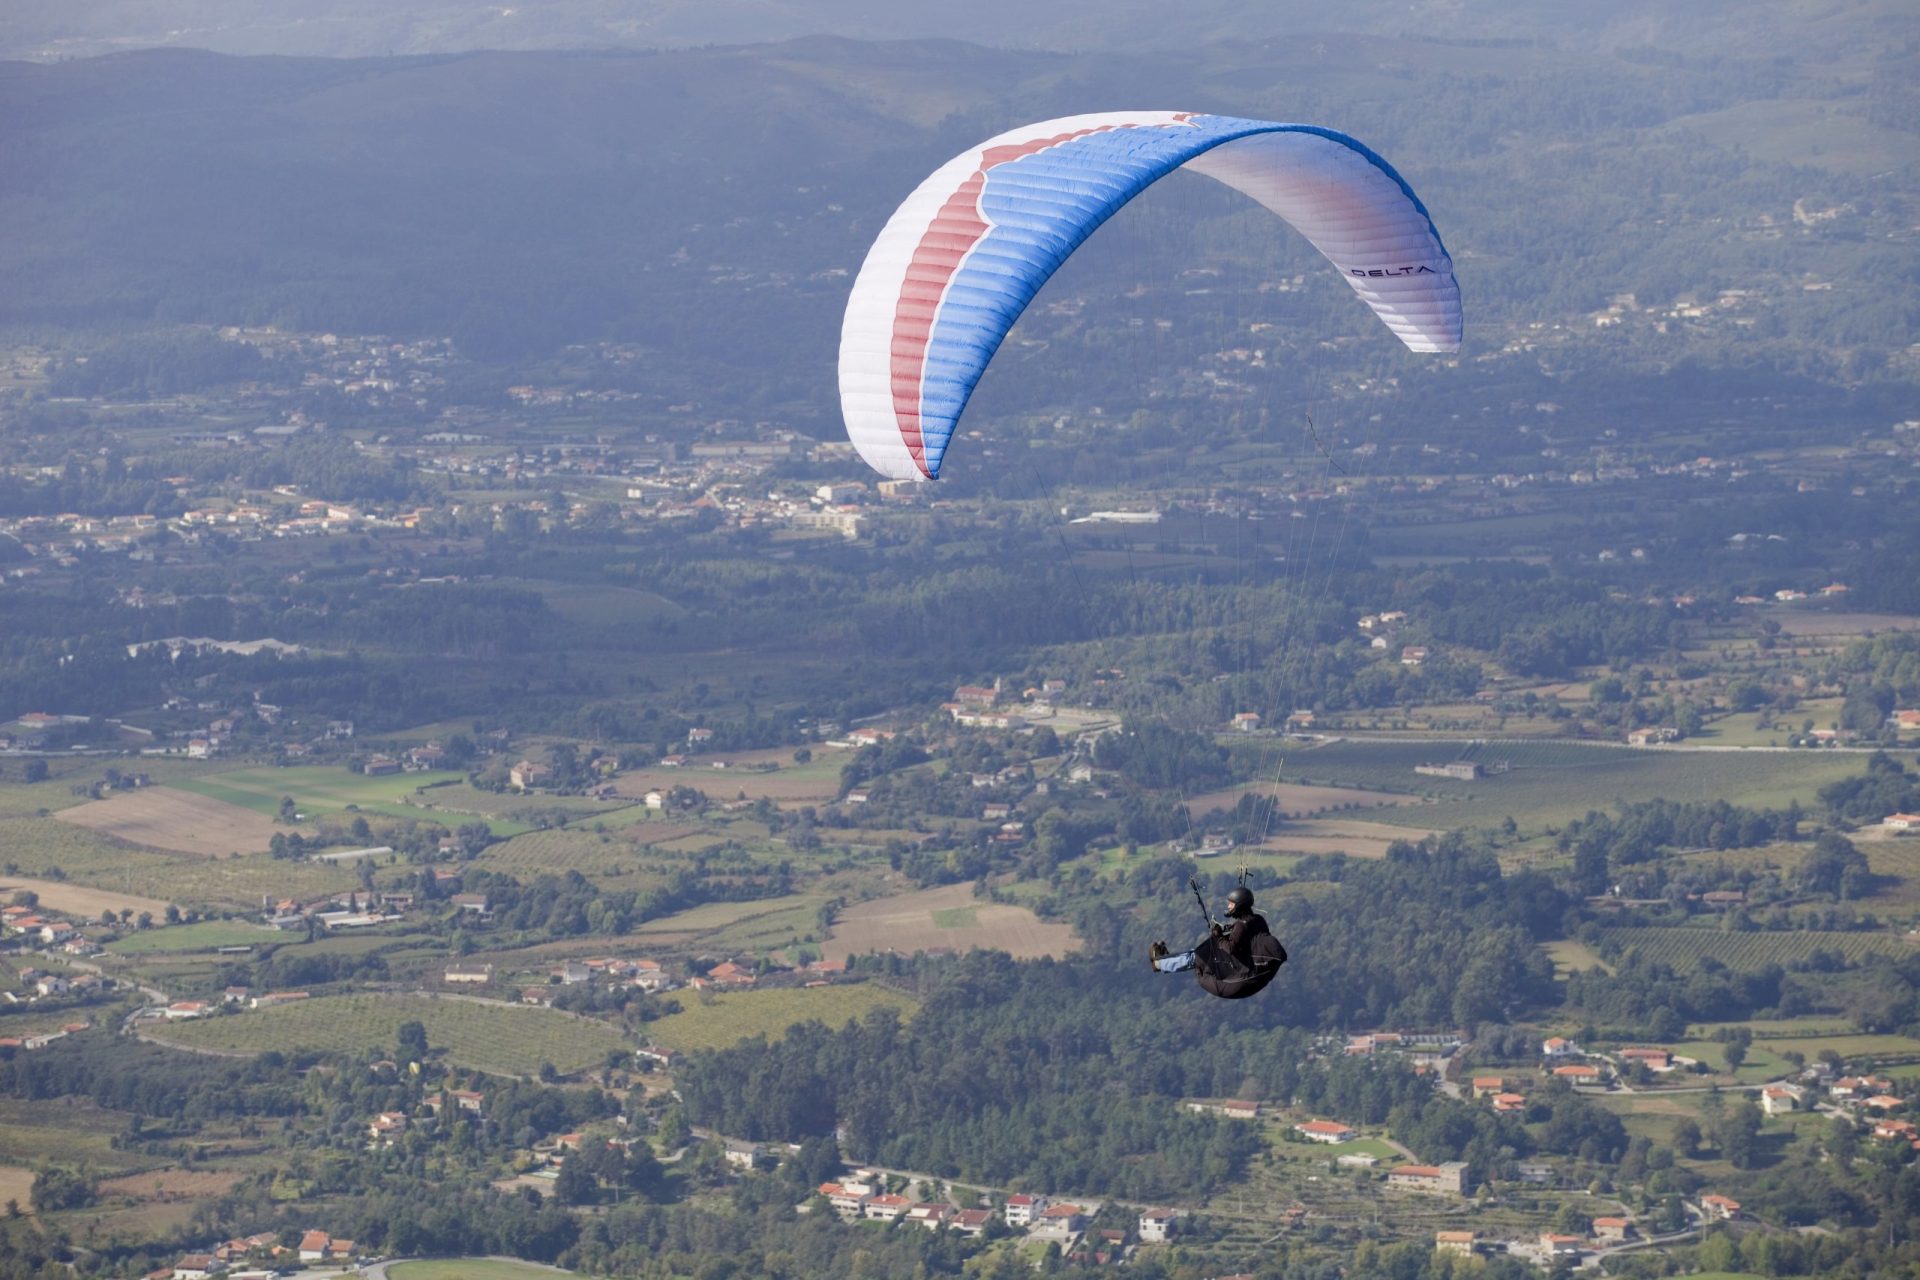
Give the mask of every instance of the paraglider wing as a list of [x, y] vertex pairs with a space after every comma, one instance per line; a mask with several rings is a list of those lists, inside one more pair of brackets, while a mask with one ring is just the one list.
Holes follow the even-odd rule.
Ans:
[[856, 279], [843, 321], [839, 370], [843, 412], [852, 441], [872, 467], [891, 478], [935, 479], [965, 403], [1002, 339], [1040, 287], [1087, 236], [1137, 193], [1175, 168], [1186, 166], [1244, 192], [1294, 226], [1326, 256], [1396, 335], [1413, 351], [1456, 352], [1461, 336], [1459, 296], [1452, 263], [1425, 208], [1393, 168], [1364, 145], [1331, 129], [1191, 113], [1127, 112], [1071, 117], [1029, 125], [998, 136], [943, 165], [906, 199], [876, 239]]

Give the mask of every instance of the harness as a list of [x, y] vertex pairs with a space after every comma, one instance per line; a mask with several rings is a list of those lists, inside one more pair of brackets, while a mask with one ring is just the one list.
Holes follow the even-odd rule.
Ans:
[[[1248, 966], [1223, 945], [1223, 940], [1212, 936], [1211, 930], [1216, 923], [1201, 893], [1199, 877], [1191, 876], [1189, 884], [1209, 929], [1209, 935], [1194, 951], [1196, 980], [1211, 994], [1222, 999], [1241, 999], [1255, 995], [1271, 982], [1288, 958], [1286, 950], [1269, 930], [1254, 935], [1249, 944], [1253, 966]], [[1242, 866], [1238, 880], [1244, 887], [1250, 870]]]

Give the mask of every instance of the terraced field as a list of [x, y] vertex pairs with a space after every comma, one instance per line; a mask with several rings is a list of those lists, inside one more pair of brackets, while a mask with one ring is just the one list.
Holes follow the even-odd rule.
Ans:
[[391, 1049], [401, 1024], [416, 1019], [425, 1025], [430, 1046], [445, 1049], [450, 1063], [502, 1074], [530, 1076], [548, 1061], [565, 1073], [600, 1063], [610, 1051], [627, 1047], [623, 1035], [607, 1024], [545, 1009], [453, 998], [432, 999], [399, 995], [352, 994], [314, 999], [247, 1013], [156, 1026], [147, 1033], [155, 1040], [182, 1048], [233, 1053], [307, 1050], [351, 1053]]

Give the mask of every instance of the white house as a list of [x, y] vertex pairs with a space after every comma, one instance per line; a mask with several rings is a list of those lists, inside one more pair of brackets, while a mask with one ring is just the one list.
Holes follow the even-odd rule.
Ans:
[[1176, 1210], [1155, 1208], [1142, 1211], [1138, 1221], [1138, 1233], [1142, 1242], [1153, 1243], [1164, 1242], [1169, 1239], [1176, 1229], [1178, 1215]]
[[1038, 1215], [1045, 1210], [1048, 1202], [1045, 1196], [1022, 1194], [1009, 1195], [1004, 1208], [1005, 1222], [1011, 1227], [1025, 1228], [1031, 1226], [1036, 1220]]
[[1348, 1126], [1338, 1122], [1316, 1119], [1294, 1125], [1294, 1130], [1310, 1141], [1331, 1144], [1345, 1143], [1354, 1139], [1355, 1131]]

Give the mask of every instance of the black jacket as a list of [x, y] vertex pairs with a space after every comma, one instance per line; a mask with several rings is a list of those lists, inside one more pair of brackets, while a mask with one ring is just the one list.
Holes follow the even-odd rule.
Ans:
[[1232, 958], [1245, 968], [1250, 969], [1254, 968], [1253, 939], [1257, 936], [1270, 933], [1269, 925], [1259, 913], [1249, 913], [1246, 917], [1233, 918], [1233, 923], [1225, 929], [1222, 939], [1223, 948]]

